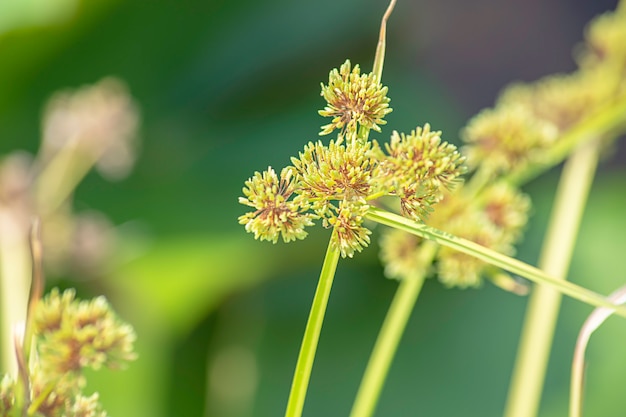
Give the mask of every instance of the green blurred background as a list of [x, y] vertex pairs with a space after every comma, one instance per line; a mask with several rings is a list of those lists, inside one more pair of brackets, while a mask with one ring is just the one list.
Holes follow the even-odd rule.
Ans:
[[[134, 172], [124, 181], [110, 183], [93, 172], [76, 189], [76, 211], [99, 209], [118, 227], [121, 236], [114, 263], [90, 279], [71, 275], [49, 277], [48, 285], [75, 286], [83, 298], [105, 293], [121, 316], [136, 326], [139, 358], [124, 373], [104, 371], [91, 375], [89, 389], [100, 391], [103, 404], [112, 416], [213, 416], [217, 417], [282, 416], [304, 327], [329, 233], [318, 226], [305, 241], [284, 245], [255, 242], [235, 220], [246, 210], [236, 202], [244, 181], [256, 170], [284, 167], [308, 140], [315, 140], [321, 124], [319, 82], [327, 80], [328, 71], [348, 58], [370, 71], [380, 19], [387, 3], [382, 0], [305, 1], [95, 0], [0, 0], [0, 155], [21, 148], [35, 154], [40, 136], [40, 118], [45, 101], [56, 89], [84, 86], [111, 74], [124, 80], [140, 107], [142, 147]], [[615, 7], [616, 2], [458, 0], [400, 1], [391, 17], [384, 77], [394, 111], [378, 140], [385, 140], [393, 129], [407, 131], [427, 121], [449, 141], [458, 143], [458, 131], [472, 114], [492, 104], [500, 88], [512, 80], [533, 80], [549, 73], [573, 71], [572, 50], [582, 38], [583, 25], [595, 14]], [[447, 290], [432, 279], [425, 286], [391, 370], [378, 409], [378, 416], [499, 416], [502, 412], [526, 300], [486, 284], [479, 290]], [[397, 284], [383, 278], [375, 244], [353, 259], [340, 262], [326, 317], [304, 412], [304, 416], [347, 416], [368, 356]], [[606, 294], [623, 284], [626, 247], [626, 173], [623, 143], [604, 162], [593, 188], [572, 267], [571, 280]], [[624, 407], [626, 324], [611, 318], [590, 343], [586, 406], [588, 415], [617, 416]], [[592, 308], [566, 298], [558, 327], [540, 416], [566, 415], [571, 357], [578, 329]], [[534, 199], [534, 215], [518, 257], [535, 265], [558, 177], [557, 169], [524, 188]]]

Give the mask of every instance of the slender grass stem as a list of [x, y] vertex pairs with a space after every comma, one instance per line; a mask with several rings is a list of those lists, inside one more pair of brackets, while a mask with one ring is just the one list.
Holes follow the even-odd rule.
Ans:
[[415, 271], [414, 276], [408, 277], [401, 281], [376, 341], [374, 348], [368, 363], [351, 412], [350, 417], [368, 417], [373, 415], [390, 367], [405, 328], [423, 285], [426, 274], [426, 269], [432, 262], [437, 246], [434, 242], [425, 242], [420, 253], [420, 263], [423, 267]]
[[[539, 405], [561, 300], [561, 294], [553, 288], [545, 286], [537, 286], [533, 290], [530, 297], [513, 374], [505, 413], [505, 417], [530, 417], [536, 415]], [[579, 226], [598, 160], [599, 141], [593, 141], [579, 148], [566, 162], [556, 194], [554, 206], [539, 262], [539, 268], [554, 277], [564, 280], [568, 271]]]
[[[300, 417], [302, 413], [303, 408], [315, 355], [328, 301], [338, 262], [340, 255], [340, 249], [333, 244], [334, 235], [329, 242], [312, 305], [306, 326], [295, 370], [287, 407], [285, 417]], [[333, 236], [336, 232], [333, 229]]]
[[374, 63], [373, 66], [373, 72], [376, 76], [379, 81], [381, 80], [384, 61], [385, 56], [386, 42], [386, 25], [389, 18], [395, 6], [396, 0], [391, 0], [385, 13], [382, 18], [381, 23], [378, 42], [376, 50]]
[[32, 261], [32, 277], [30, 289], [30, 293], [28, 303], [24, 336], [24, 356], [27, 363], [30, 359], [32, 341], [34, 334], [34, 317], [37, 306], [43, 294], [44, 288], [43, 261], [43, 250], [40, 232], [40, 221], [37, 217], [33, 222], [31, 227], [30, 242]]
[[390, 212], [374, 207], [370, 207], [366, 217], [381, 224], [399, 229], [459, 251], [537, 283], [550, 286], [573, 298], [594, 306], [605, 307], [614, 310], [616, 314], [626, 318], [626, 308], [614, 304], [601, 295], [573, 283], [555, 278], [537, 268], [515, 259], [499, 253], [476, 243], [450, 234]]

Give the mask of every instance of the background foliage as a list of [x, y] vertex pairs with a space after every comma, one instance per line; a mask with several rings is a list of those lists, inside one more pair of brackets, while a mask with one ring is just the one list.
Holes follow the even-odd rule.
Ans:
[[[246, 209], [236, 203], [244, 180], [256, 170], [282, 165], [319, 131], [319, 83], [347, 57], [369, 71], [385, 1], [204, 1], [76, 0], [34, 1], [0, 0], [0, 155], [19, 149], [36, 152], [43, 104], [55, 90], [92, 83], [109, 74], [125, 80], [141, 108], [143, 145], [135, 172], [123, 182], [109, 183], [94, 173], [89, 175], [76, 192], [77, 210], [101, 210], [118, 226], [121, 237], [114, 262], [93, 277], [69, 276], [49, 277], [49, 285], [76, 286], [83, 297], [105, 293], [122, 317], [137, 326], [139, 359], [124, 373], [96, 373], [91, 381], [109, 414], [158, 417], [203, 415], [231, 417], [280, 415], [284, 410], [298, 349], [329, 232], [317, 227], [308, 240], [287, 245], [255, 242], [235, 220]], [[613, 1], [498, 2], [498, 0], [399, 2], [390, 22], [384, 77], [394, 109], [379, 138], [386, 139], [393, 129], [407, 131], [426, 122], [443, 131], [445, 140], [458, 143], [458, 130], [473, 113], [492, 104], [496, 94], [507, 82], [573, 70], [572, 49], [582, 38], [582, 27], [595, 14], [616, 7]], [[393, 366], [379, 406], [379, 415], [490, 416], [501, 415], [526, 300], [488, 285], [479, 290], [446, 290], [432, 279], [425, 286]], [[383, 278], [375, 245], [354, 259], [340, 262], [314, 369], [304, 415], [347, 415], [368, 356], [397, 283]], [[569, 279], [606, 294], [624, 283], [626, 176], [622, 143], [605, 162], [594, 184]], [[625, 325], [618, 319], [611, 319], [590, 344], [586, 405], [589, 415], [612, 415], [623, 405]], [[541, 416], [564, 416], [567, 404], [570, 363], [577, 331], [590, 307], [565, 299], [556, 336]], [[534, 215], [518, 256], [534, 265], [552, 201], [557, 171], [526, 186], [534, 201]]]

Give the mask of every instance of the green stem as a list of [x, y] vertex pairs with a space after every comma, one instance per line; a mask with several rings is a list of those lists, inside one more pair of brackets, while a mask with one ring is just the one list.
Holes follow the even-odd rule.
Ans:
[[301, 416], [313, 364], [324, 317], [336, 269], [340, 255], [340, 251], [334, 243], [335, 232], [333, 229], [333, 236], [331, 236], [320, 275], [318, 284], [312, 304], [295, 370], [287, 407], [285, 417], [299, 417]]
[[[553, 288], [545, 286], [536, 286], [533, 290], [529, 300], [517, 357], [514, 369], [505, 413], [505, 417], [531, 417], [536, 415], [538, 410], [561, 300], [561, 294]], [[583, 211], [593, 179], [598, 160], [599, 142], [595, 141], [586, 144], [576, 151], [566, 162], [556, 194], [554, 206], [539, 262], [539, 268], [554, 277], [565, 280], [569, 267], [577, 234]]]
[[431, 264], [436, 251], [437, 245], [432, 242], [425, 242], [420, 253], [420, 263], [423, 267], [416, 271], [414, 275], [406, 278], [401, 281], [376, 341], [374, 348], [369, 360], [350, 415], [352, 417], [368, 417], [373, 414], [392, 361], [412, 311], [419, 295], [425, 279], [427, 266]]
[[30, 244], [32, 260], [32, 276], [30, 292], [28, 303], [24, 336], [24, 356], [27, 363], [29, 362], [31, 354], [31, 347], [34, 335], [34, 317], [37, 306], [43, 294], [44, 288], [43, 263], [43, 251], [40, 230], [40, 221], [37, 217], [32, 223], [30, 237]]
[[373, 73], [377, 78], [378, 82], [381, 82], [382, 77], [382, 73], [385, 55], [386, 43], [386, 27], [387, 21], [393, 10], [395, 6], [396, 0], [391, 0], [385, 13], [383, 16], [381, 23], [378, 42], [376, 50], [375, 58], [373, 66]]
[[567, 281], [557, 279], [537, 268], [466, 239], [460, 238], [421, 223], [416, 222], [396, 214], [370, 206], [366, 217], [381, 224], [403, 230], [420, 237], [431, 240], [442, 245], [456, 250], [508, 271], [521, 276], [534, 282], [550, 286], [571, 297], [594, 306], [605, 307], [614, 310], [616, 314], [626, 318], [626, 308], [614, 304], [602, 296], [594, 292]]

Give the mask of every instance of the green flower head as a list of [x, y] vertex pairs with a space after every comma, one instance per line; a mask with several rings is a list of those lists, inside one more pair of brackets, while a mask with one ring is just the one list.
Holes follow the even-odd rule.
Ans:
[[501, 173], [506, 172], [535, 161], [540, 160], [542, 152], [550, 146], [557, 138], [558, 130], [553, 123], [537, 118], [526, 105], [505, 105], [490, 109], [484, 110], [472, 119], [462, 133], [464, 140], [467, 144], [464, 149], [470, 167], [474, 168], [480, 164], [488, 166], [495, 172]]
[[349, 140], [355, 139], [360, 126], [380, 132], [380, 126], [386, 123], [384, 117], [393, 110], [389, 106], [390, 99], [386, 96], [388, 88], [382, 86], [377, 78], [373, 73], [361, 75], [359, 66], [355, 65], [352, 69], [350, 61], [346, 60], [339, 70], [333, 69], [329, 75], [329, 82], [326, 87], [322, 82], [322, 89], [321, 94], [327, 102], [327, 106], [318, 113], [325, 117], [332, 117], [332, 122], [322, 127], [320, 135], [327, 135], [336, 129], [340, 130], [340, 139], [345, 137]]
[[336, 216], [329, 216], [325, 221], [326, 227], [333, 227], [335, 231], [333, 238], [333, 244], [340, 249], [342, 258], [348, 257], [352, 258], [355, 252], [359, 252], [369, 245], [371, 231], [362, 225], [364, 217], [368, 209], [368, 205], [344, 201], [340, 205]]
[[294, 170], [290, 167], [281, 170], [280, 179], [272, 168], [268, 167], [263, 173], [256, 172], [253, 177], [247, 180], [243, 189], [244, 197], [239, 197], [239, 202], [255, 209], [255, 211], [247, 213], [239, 217], [239, 223], [245, 225], [246, 232], [253, 233], [256, 239], [269, 241], [276, 243], [280, 236], [285, 243], [298, 239], [304, 239], [307, 235], [304, 227], [313, 225], [313, 220], [315, 216], [304, 212], [308, 209], [308, 204], [302, 201], [298, 202], [289, 199], [295, 191]]
[[58, 375], [69, 373], [79, 373], [85, 366], [96, 370], [103, 366], [118, 368], [137, 357], [132, 349], [136, 336], [131, 326], [118, 320], [104, 297], [98, 297], [89, 301], [76, 301], [74, 290], [67, 290], [61, 294], [55, 288], [39, 305], [35, 318], [36, 332], [39, 336], [38, 348], [41, 360], [45, 365], [45, 370], [51, 374]]
[[310, 142], [299, 155], [299, 158], [292, 158], [292, 163], [301, 180], [299, 193], [309, 201], [314, 203], [321, 201], [362, 199], [369, 195], [371, 188], [371, 173], [377, 162], [374, 155], [371, 142], [362, 143], [352, 142], [346, 145], [331, 141], [327, 147], [319, 141], [314, 144]]

